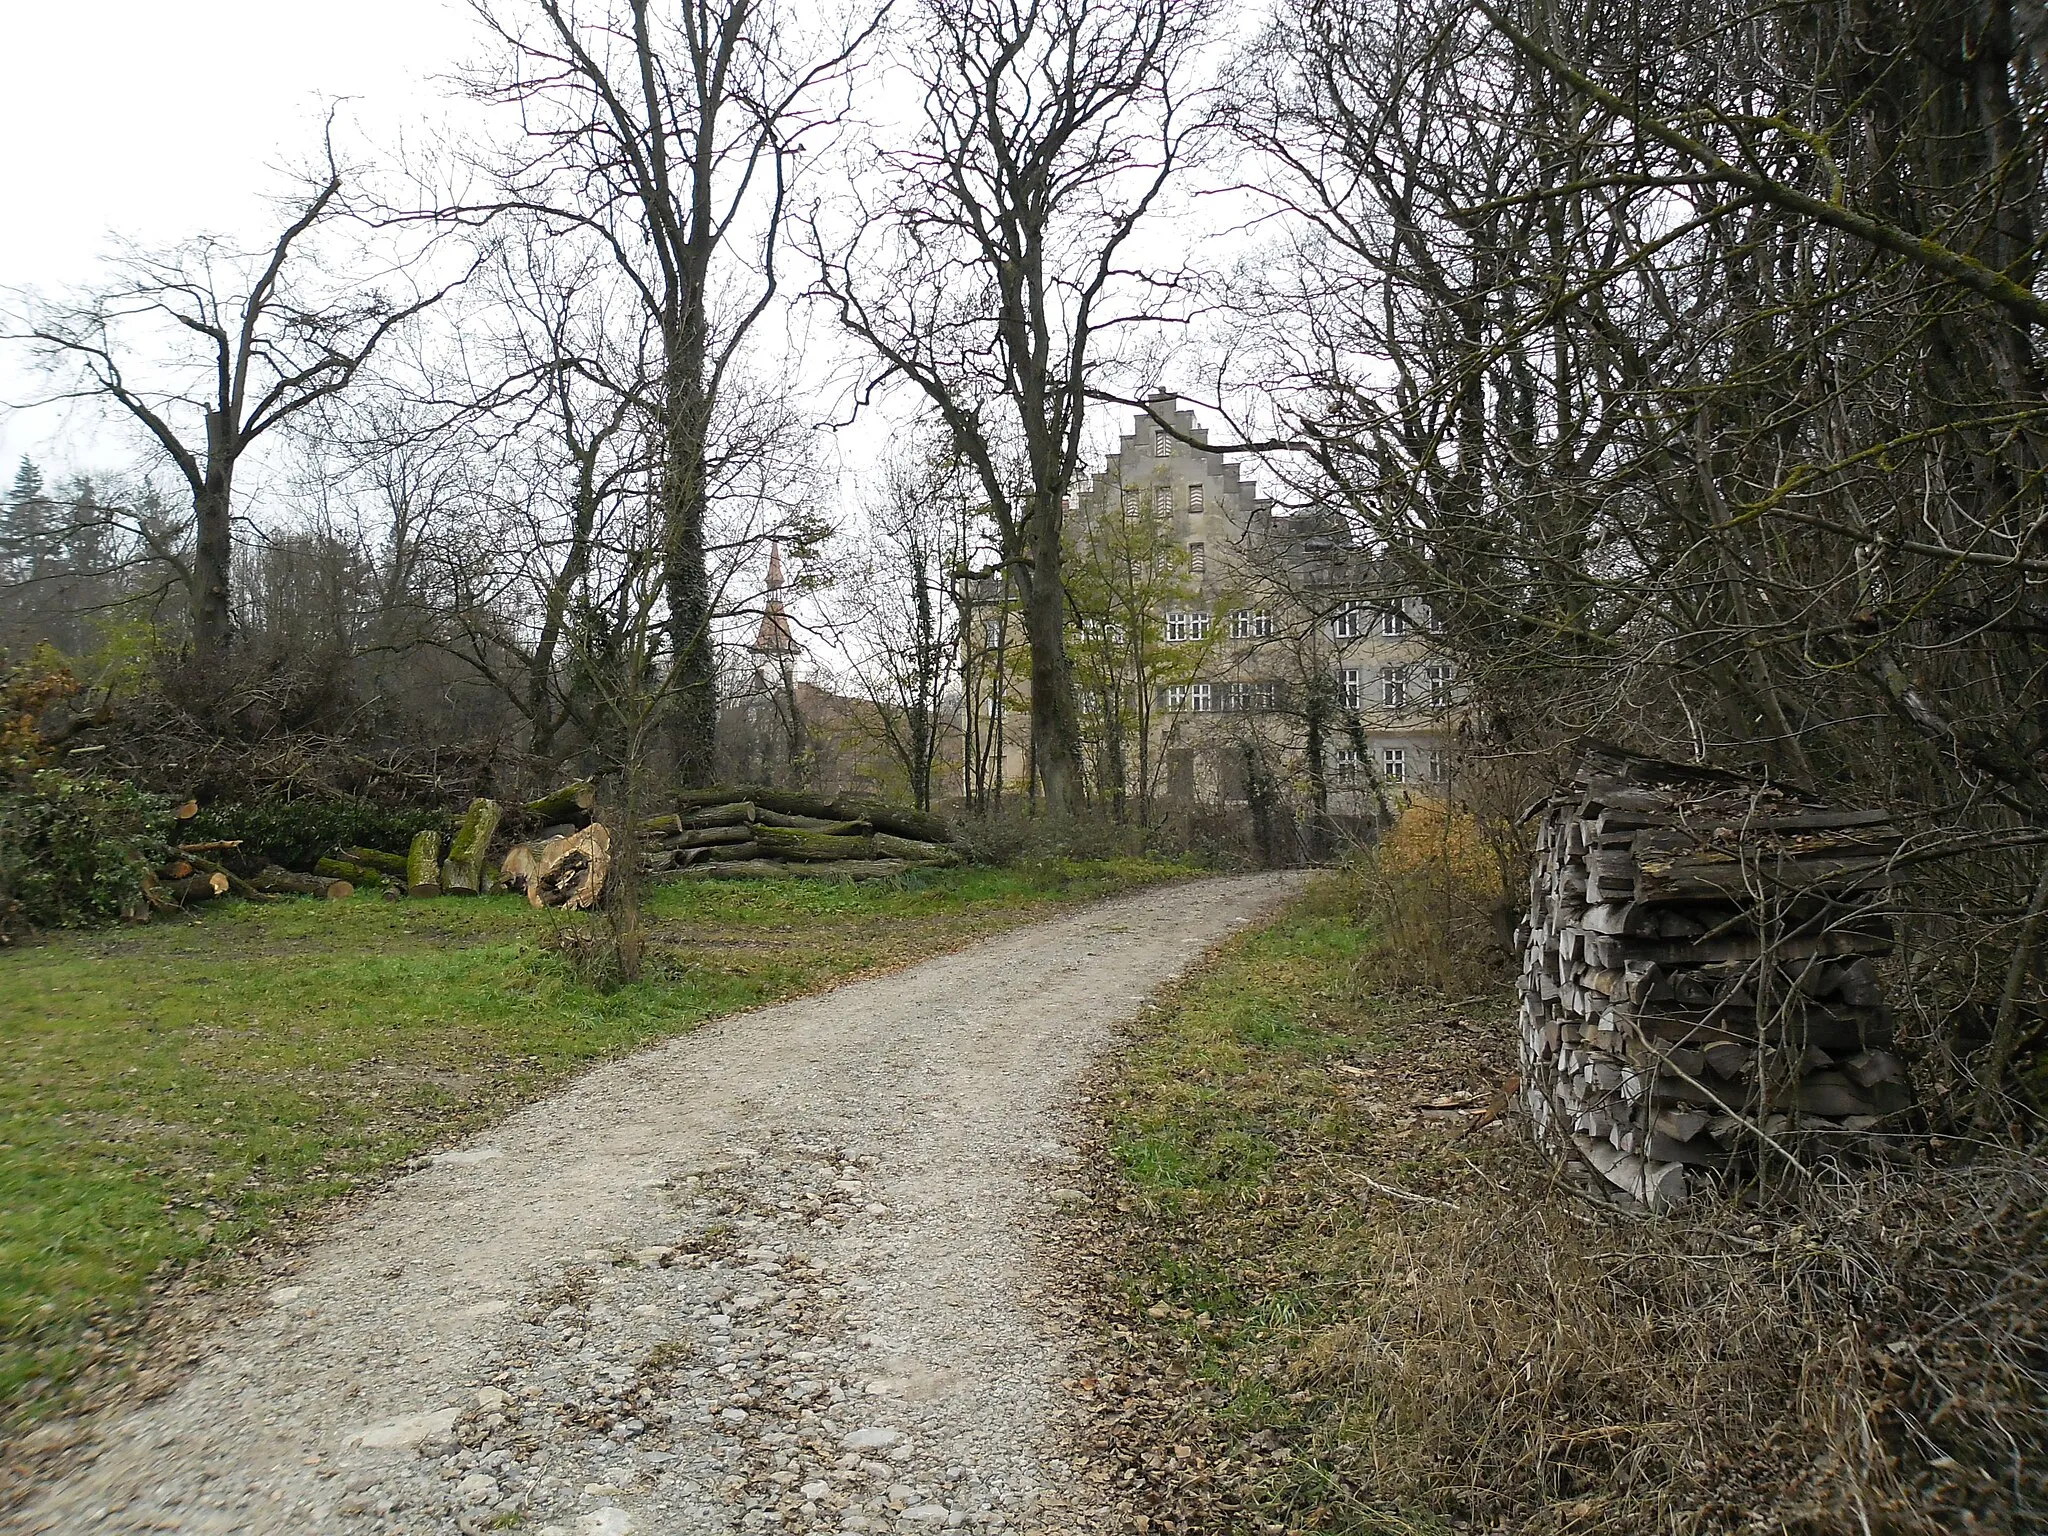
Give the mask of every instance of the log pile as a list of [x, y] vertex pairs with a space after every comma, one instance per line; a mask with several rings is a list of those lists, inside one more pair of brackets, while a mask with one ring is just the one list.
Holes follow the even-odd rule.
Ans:
[[1854, 1145], [1907, 1108], [1908, 1094], [1875, 964], [1893, 945], [1884, 906], [1898, 835], [1885, 812], [1836, 810], [1785, 786], [1586, 744], [1572, 779], [1544, 802], [1524, 927], [1520, 1025], [1524, 1099], [1535, 1135], [1555, 1150], [1581, 1161], [1623, 1197], [1661, 1211], [1682, 1205], [1695, 1178], [1757, 1158], [1762, 1147], [1817, 1136]]
[[732, 878], [799, 875], [882, 879], [914, 869], [949, 866], [962, 860], [951, 829], [937, 817], [863, 796], [827, 796], [756, 786], [689, 791], [678, 797], [676, 813], [648, 819], [640, 828], [642, 870], [655, 877]]

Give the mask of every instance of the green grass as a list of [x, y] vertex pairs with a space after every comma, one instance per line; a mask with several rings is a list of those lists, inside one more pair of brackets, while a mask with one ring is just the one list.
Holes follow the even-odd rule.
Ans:
[[70, 935], [0, 955], [0, 1430], [65, 1407], [88, 1379], [116, 1379], [135, 1353], [135, 1326], [153, 1292], [179, 1273], [232, 1273], [234, 1256], [430, 1146], [487, 1123], [587, 1065], [682, 1031], [707, 1018], [817, 989], [853, 974], [912, 961], [1066, 904], [1186, 872], [1129, 860], [953, 871], [876, 884], [805, 881], [679, 883], [654, 888], [646, 910], [654, 941], [645, 978], [605, 994], [584, 983], [548, 941], [566, 917], [532, 912], [515, 896], [466, 901], [223, 904], [196, 917], [110, 934]]

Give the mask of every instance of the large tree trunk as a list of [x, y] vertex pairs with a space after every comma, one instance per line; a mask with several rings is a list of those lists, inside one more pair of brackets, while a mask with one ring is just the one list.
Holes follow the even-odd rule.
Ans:
[[202, 673], [225, 660], [230, 634], [231, 510], [231, 481], [223, 444], [213, 441], [225, 431], [217, 412], [208, 412], [209, 462], [205, 478], [194, 495], [195, 539], [192, 574], [193, 655]]
[[1079, 720], [1072, 673], [1065, 646], [1065, 609], [1058, 516], [1047, 517], [1042, 507], [1034, 519], [1033, 564], [1026, 581], [1024, 621], [1031, 665], [1032, 751], [1037, 777], [1043, 787], [1048, 808], [1057, 813], [1077, 813], [1083, 806], [1084, 785], [1082, 777]]
[[690, 788], [712, 781], [717, 717], [716, 667], [711, 634], [711, 600], [704, 527], [708, 491], [705, 448], [709, 407], [700, 384], [702, 344], [701, 322], [671, 344], [681, 354], [670, 365], [661, 496], [665, 539], [663, 572], [675, 666], [673, 698], [669, 702], [670, 733], [678, 782]]

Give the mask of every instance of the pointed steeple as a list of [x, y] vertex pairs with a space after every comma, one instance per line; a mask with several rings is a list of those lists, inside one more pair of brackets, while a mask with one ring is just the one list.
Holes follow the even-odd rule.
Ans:
[[783, 601], [784, 577], [778, 541], [771, 541], [771, 551], [766, 586], [762, 621], [752, 649], [764, 655], [794, 655], [798, 649]]

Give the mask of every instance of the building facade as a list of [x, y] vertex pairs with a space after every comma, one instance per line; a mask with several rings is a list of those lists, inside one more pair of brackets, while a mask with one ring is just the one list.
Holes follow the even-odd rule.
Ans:
[[[1351, 540], [1346, 520], [1323, 511], [1283, 514], [1225, 454], [1211, 448], [1196, 414], [1169, 395], [1153, 398], [1068, 509], [1069, 639], [1098, 799], [1232, 804], [1277, 792], [1298, 800], [1320, 788], [1337, 814], [1382, 815], [1410, 794], [1439, 790], [1451, 777], [1450, 730], [1459, 699], [1452, 662], [1431, 649], [1429, 611]], [[969, 740], [999, 749], [1003, 778], [1013, 793], [1028, 777], [1028, 667], [1019, 626], [990, 582], [972, 596], [978, 620], [965, 629]]]

